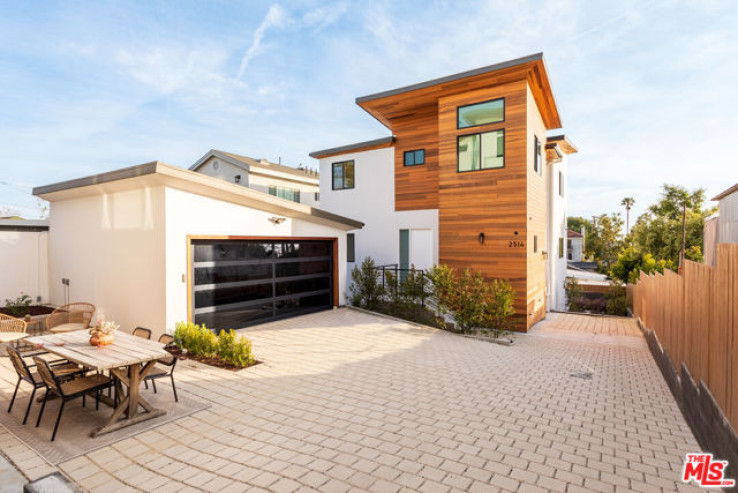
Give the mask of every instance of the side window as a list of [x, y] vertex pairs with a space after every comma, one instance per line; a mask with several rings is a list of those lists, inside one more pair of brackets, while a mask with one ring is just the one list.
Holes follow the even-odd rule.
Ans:
[[347, 262], [355, 262], [355, 233], [347, 233]]
[[332, 163], [332, 186], [333, 190], [352, 189], [354, 188], [354, 162], [353, 160], [347, 161]]
[[410, 166], [421, 165], [425, 163], [425, 149], [420, 149], [418, 150], [413, 150], [404, 152], [404, 166]]
[[534, 171], [540, 175], [542, 174], [542, 164], [541, 143], [538, 137], [534, 135]]

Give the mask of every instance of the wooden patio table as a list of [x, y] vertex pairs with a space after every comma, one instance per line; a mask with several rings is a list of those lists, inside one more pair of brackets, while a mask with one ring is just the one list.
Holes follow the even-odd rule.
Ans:
[[[106, 396], [100, 396], [101, 401], [115, 408], [113, 413], [106, 423], [92, 432], [91, 436], [95, 437], [107, 433], [150, 419], [166, 414], [164, 410], [156, 409], [140, 395], [140, 385], [151, 370], [158, 359], [171, 356], [160, 343], [123, 333], [116, 333], [113, 344], [97, 347], [89, 344], [90, 335], [84, 330], [26, 338], [25, 342], [39, 346], [45, 350], [89, 369], [99, 371], [109, 370], [114, 379], [120, 402], [116, 408], [113, 400]], [[139, 412], [139, 405], [144, 410]], [[122, 386], [126, 387], [125, 393]]]

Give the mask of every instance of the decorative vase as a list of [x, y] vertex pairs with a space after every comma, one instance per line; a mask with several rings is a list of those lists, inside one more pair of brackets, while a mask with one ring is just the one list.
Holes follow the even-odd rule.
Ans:
[[91, 337], [89, 341], [90, 345], [95, 346], [102, 346], [112, 344], [114, 341], [114, 335], [105, 335], [94, 333]]
[[26, 322], [30, 322], [31, 320], [31, 316], [30, 314], [26, 314], [24, 318], [25, 323]]

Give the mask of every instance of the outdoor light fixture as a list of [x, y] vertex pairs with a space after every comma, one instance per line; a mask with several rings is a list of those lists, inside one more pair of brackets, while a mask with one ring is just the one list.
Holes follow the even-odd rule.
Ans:
[[240, 183], [241, 179], [241, 175], [239, 174], [240, 175], [235, 175], [234, 179], [235, 183]]
[[280, 217], [274, 216], [267, 219], [275, 225], [278, 225], [285, 221], [287, 219], [284, 217]]
[[480, 244], [484, 244], [485, 239], [485, 235], [482, 231], [478, 236], [478, 240]]

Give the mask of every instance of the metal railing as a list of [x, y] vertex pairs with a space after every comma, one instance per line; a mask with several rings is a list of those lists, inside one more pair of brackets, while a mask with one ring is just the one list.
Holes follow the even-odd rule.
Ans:
[[412, 268], [400, 268], [398, 264], [386, 264], [374, 267], [378, 272], [377, 282], [385, 288], [385, 293], [389, 289], [398, 290], [401, 283], [405, 281], [410, 273], [414, 276], [418, 274], [422, 275], [422, 284], [423, 293], [420, 297], [422, 307], [426, 307], [426, 300], [430, 299], [431, 294], [428, 286], [432, 282], [424, 270]]

